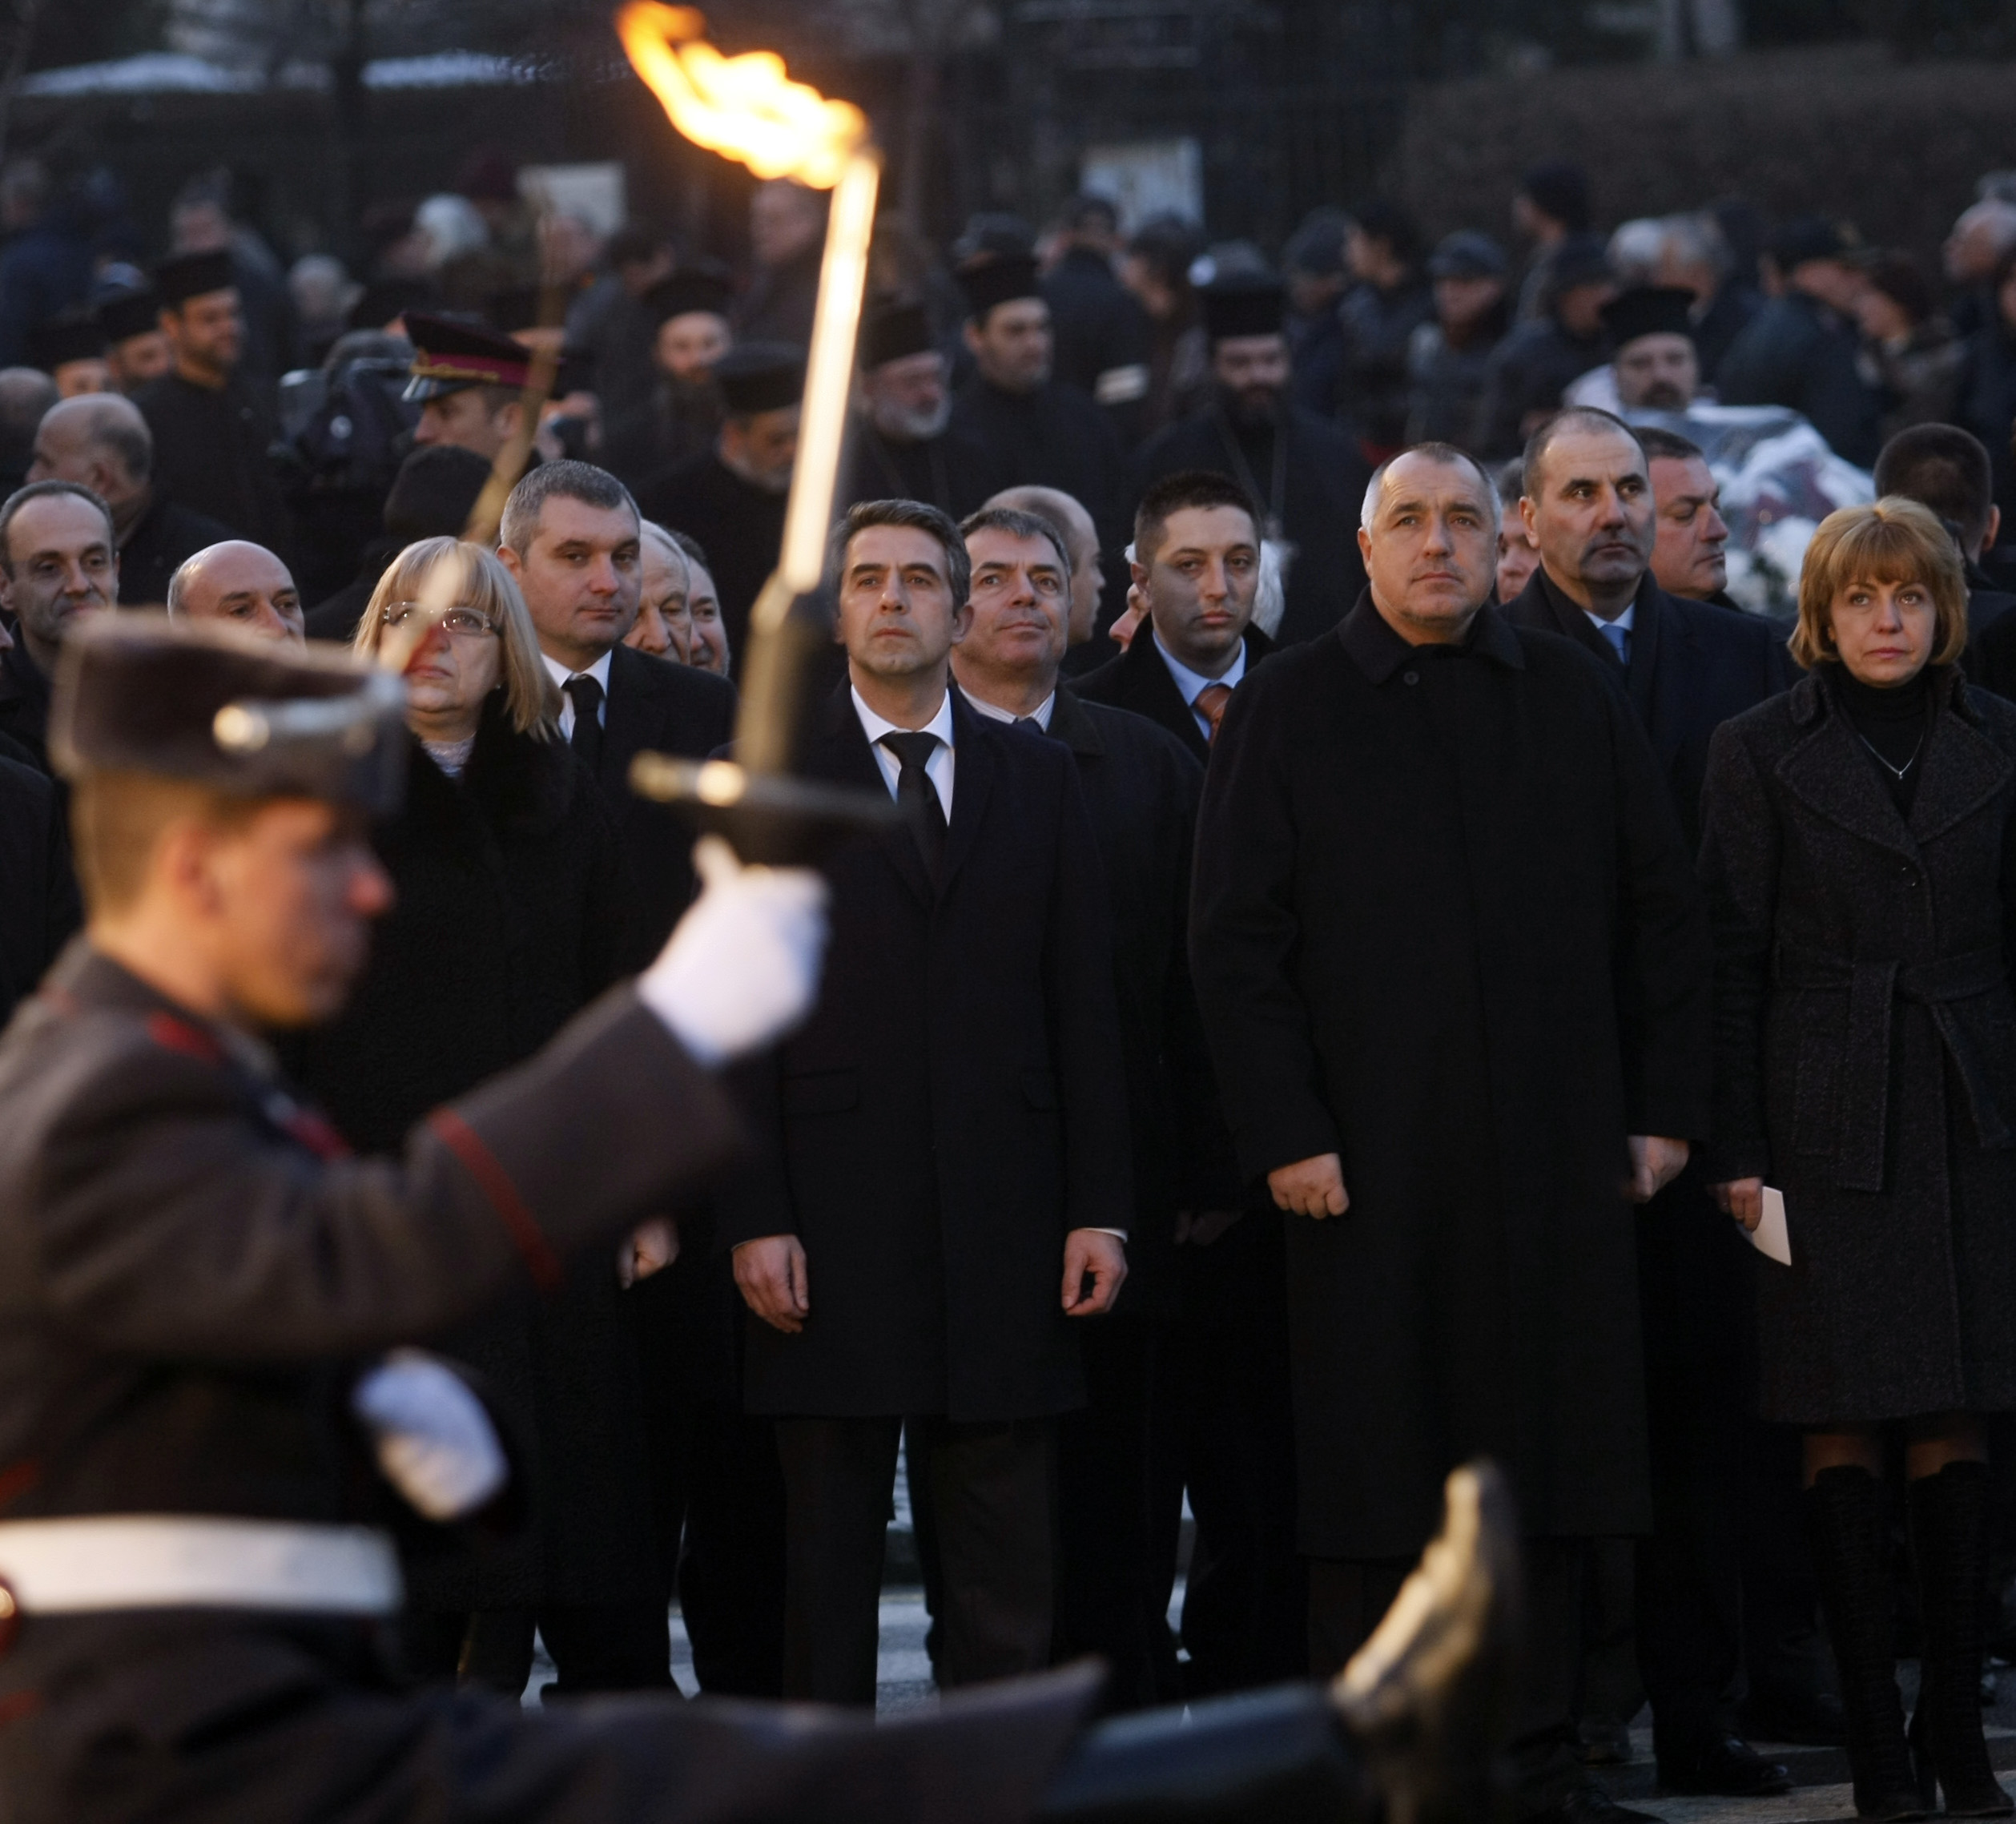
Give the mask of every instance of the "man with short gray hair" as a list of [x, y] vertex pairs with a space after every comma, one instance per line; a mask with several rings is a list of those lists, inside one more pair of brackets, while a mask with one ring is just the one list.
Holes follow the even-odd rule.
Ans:
[[1492, 1456], [1512, 1476], [1527, 1536], [1527, 1663], [1512, 1755], [1519, 1818], [1592, 1823], [1618, 1815], [1576, 1762], [1574, 1722], [1587, 1542], [1645, 1530], [1650, 1517], [1632, 1206], [1677, 1174], [1708, 1122], [1711, 952], [1691, 860], [1631, 707], [1588, 654], [1514, 626], [1492, 606], [1498, 501], [1491, 478], [1462, 450], [1429, 444], [1383, 465], [1360, 535], [1370, 583], [1334, 637], [1278, 652], [1230, 698], [1207, 774], [1197, 839], [1190, 952], [1200, 1005], [1245, 1177], [1265, 1179], [1286, 1219], [1302, 1551], [1310, 1560], [1311, 1671], [1334, 1672], [1366, 1635], [1406, 1557], [1432, 1528], [1437, 1478], [1467, 1456]]
[[195, 553], [232, 538], [223, 524], [159, 494], [152, 485], [153, 438], [144, 417], [131, 401], [115, 394], [95, 393], [61, 401], [44, 413], [35, 434], [30, 481], [60, 479], [87, 486], [104, 500], [111, 509], [118, 539], [123, 605], [131, 606], [162, 605], [174, 570]]

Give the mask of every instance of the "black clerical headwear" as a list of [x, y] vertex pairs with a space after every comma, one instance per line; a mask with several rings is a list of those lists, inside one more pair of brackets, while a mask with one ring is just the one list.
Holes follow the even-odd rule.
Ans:
[[889, 299], [869, 308], [861, 332], [859, 355], [859, 364], [864, 371], [871, 371], [890, 361], [933, 351], [936, 346], [928, 315], [922, 304]]
[[996, 306], [1017, 300], [1041, 296], [1036, 259], [1022, 254], [987, 257], [962, 268], [957, 276], [972, 320], [982, 320]]
[[99, 300], [94, 312], [104, 345], [109, 346], [158, 330], [160, 301], [155, 292], [149, 290], [115, 292]]
[[1681, 288], [1642, 286], [1624, 291], [1604, 307], [1601, 317], [1616, 348], [1620, 348], [1640, 336], [1656, 334], [1676, 334], [1692, 337], [1693, 327], [1691, 312], [1695, 294]]
[[1283, 330], [1286, 295], [1281, 284], [1262, 274], [1236, 274], [1215, 282], [1199, 294], [1207, 336], [1212, 340], [1278, 334]]
[[191, 299], [235, 288], [236, 282], [228, 252], [221, 250], [171, 256], [156, 267], [153, 276], [155, 289], [163, 308], [177, 308]]
[[734, 293], [726, 277], [703, 268], [679, 272], [649, 288], [638, 300], [655, 322], [661, 324], [683, 315], [705, 313], [726, 318], [730, 314]]
[[799, 404], [804, 389], [805, 356], [794, 344], [753, 341], [734, 347], [716, 364], [712, 372], [726, 411], [732, 415], [746, 416], [781, 409]]

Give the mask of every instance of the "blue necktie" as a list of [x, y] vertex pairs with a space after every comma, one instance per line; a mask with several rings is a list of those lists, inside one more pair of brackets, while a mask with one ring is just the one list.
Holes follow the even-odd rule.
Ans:
[[1630, 630], [1619, 622], [1611, 622], [1600, 624], [1600, 630], [1616, 653], [1620, 662], [1628, 665]]

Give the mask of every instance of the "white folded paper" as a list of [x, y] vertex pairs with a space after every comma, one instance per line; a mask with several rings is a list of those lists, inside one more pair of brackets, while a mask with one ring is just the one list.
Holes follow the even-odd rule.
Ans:
[[1745, 1233], [1752, 1246], [1768, 1258], [1788, 1267], [1792, 1262], [1784, 1197], [1782, 1192], [1767, 1186], [1761, 1190], [1762, 1215], [1756, 1229]]

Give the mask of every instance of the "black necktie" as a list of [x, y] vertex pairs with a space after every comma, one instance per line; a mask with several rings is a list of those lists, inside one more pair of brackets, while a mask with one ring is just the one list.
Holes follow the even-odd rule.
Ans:
[[879, 742], [897, 757], [900, 764], [896, 798], [908, 821], [927, 873], [935, 886], [939, 881], [945, 850], [948, 826], [941, 801], [926, 768], [940, 742], [937, 735], [928, 732], [885, 732]]
[[604, 695], [601, 684], [591, 675], [580, 674], [569, 677], [562, 687], [573, 705], [574, 720], [569, 743], [591, 772], [599, 773], [604, 732], [599, 715]]

